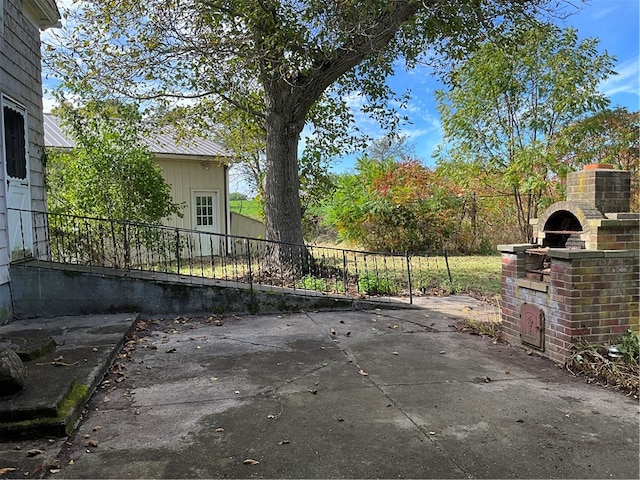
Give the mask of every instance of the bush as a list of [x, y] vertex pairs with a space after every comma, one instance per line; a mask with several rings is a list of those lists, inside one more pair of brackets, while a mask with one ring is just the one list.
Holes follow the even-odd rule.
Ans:
[[361, 275], [358, 280], [358, 284], [360, 292], [369, 295], [391, 295], [398, 292], [398, 287], [394, 280], [390, 278], [386, 273], [380, 274], [373, 272], [368, 272]]

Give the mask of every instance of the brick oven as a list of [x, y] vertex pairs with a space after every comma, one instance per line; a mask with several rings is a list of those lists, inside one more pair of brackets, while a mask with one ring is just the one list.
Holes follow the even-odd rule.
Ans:
[[640, 244], [640, 214], [630, 212], [630, 172], [590, 166], [581, 171], [570, 173], [567, 179], [567, 200], [553, 204], [537, 219], [533, 220], [534, 239], [532, 244], [498, 245], [502, 255], [502, 299], [501, 310], [503, 338], [510, 343], [526, 346], [555, 361], [564, 363], [571, 354], [572, 345], [582, 338], [592, 342], [602, 343], [616, 339], [630, 328], [638, 333], [640, 290], [639, 248]]

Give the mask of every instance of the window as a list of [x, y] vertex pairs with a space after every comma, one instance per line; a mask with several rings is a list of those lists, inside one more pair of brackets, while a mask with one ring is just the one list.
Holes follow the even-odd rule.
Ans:
[[207, 195], [206, 196], [196, 195], [195, 198], [196, 211], [195, 218], [197, 226], [214, 226], [214, 200], [213, 196]]
[[19, 179], [27, 179], [26, 156], [25, 123], [25, 119], [22, 113], [4, 104], [3, 110], [4, 128], [5, 154], [7, 175], [12, 178]]

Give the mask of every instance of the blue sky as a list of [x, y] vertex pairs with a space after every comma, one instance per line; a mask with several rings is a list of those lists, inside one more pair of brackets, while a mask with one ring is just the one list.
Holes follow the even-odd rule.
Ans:
[[[573, 9], [567, 11], [575, 12], [562, 23], [558, 22], [561, 27], [568, 26], [577, 29], [580, 39], [596, 37], [600, 39], [599, 48], [601, 52], [606, 51], [617, 58], [615, 69], [617, 75], [611, 77], [600, 85], [600, 90], [610, 99], [612, 107], [623, 106], [630, 111], [640, 110], [639, 26], [640, 22], [639, 0], [592, 0], [586, 4], [580, 6], [581, 10]], [[410, 137], [417, 157], [426, 165], [433, 166], [432, 153], [442, 139], [441, 127], [433, 92], [441, 87], [437, 80], [425, 67], [409, 72], [400, 71], [389, 82], [397, 93], [410, 89], [412, 93], [412, 98], [405, 113], [409, 118], [410, 124], [402, 127], [400, 132]], [[351, 171], [357, 158], [353, 155], [336, 160], [332, 168], [336, 172]], [[359, 127], [364, 131], [374, 137], [381, 135], [379, 127], [369, 119], [358, 117]]]

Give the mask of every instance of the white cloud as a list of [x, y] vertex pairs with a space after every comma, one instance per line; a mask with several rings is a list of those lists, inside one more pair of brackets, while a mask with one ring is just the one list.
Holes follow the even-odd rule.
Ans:
[[617, 74], [610, 77], [600, 84], [600, 89], [606, 96], [611, 97], [620, 93], [627, 93], [639, 95], [640, 64], [637, 58], [622, 63], [616, 68]]

